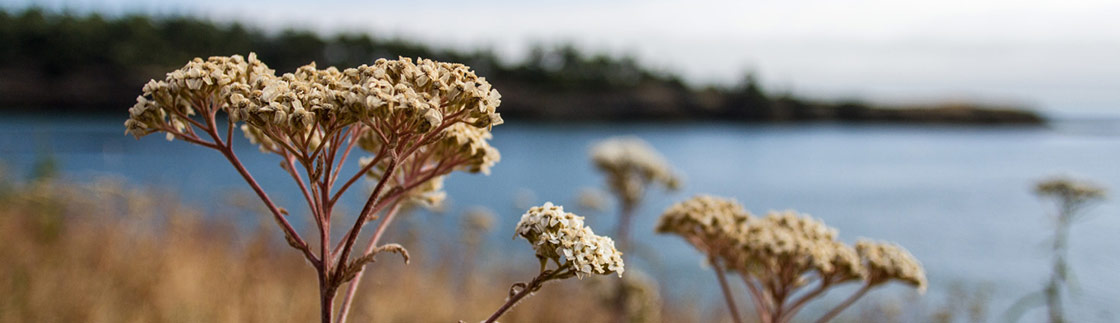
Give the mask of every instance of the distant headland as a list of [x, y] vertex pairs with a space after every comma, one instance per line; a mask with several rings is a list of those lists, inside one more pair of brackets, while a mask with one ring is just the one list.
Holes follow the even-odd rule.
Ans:
[[421, 57], [467, 63], [504, 95], [500, 113], [506, 118], [551, 121], [650, 121], [711, 120], [757, 122], [798, 122], [821, 121], [849, 122], [1036, 125], [1046, 122], [1040, 114], [1018, 107], [991, 106], [965, 102], [925, 105], [882, 106], [855, 101], [808, 100], [793, 94], [771, 94], [748, 75], [736, 86], [696, 88], [686, 85], [677, 75], [643, 68], [633, 58], [584, 53], [570, 45], [533, 48], [525, 61], [513, 64], [504, 63], [491, 51], [466, 52], [432, 48], [408, 40], [375, 38], [367, 34], [338, 34], [326, 37], [304, 30], [287, 30], [273, 34], [239, 24], [220, 24], [192, 17], [151, 17], [141, 16], [105, 17], [95, 14], [80, 16], [30, 9], [19, 12], [0, 11], [0, 109], [124, 114], [145, 82], [196, 57], [256, 53], [281, 74], [314, 60], [320, 66], [356, 66], [383, 57]]

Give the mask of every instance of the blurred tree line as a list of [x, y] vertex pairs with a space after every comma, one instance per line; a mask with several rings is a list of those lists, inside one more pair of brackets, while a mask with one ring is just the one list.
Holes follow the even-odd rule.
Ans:
[[81, 16], [31, 8], [18, 12], [0, 11], [0, 108], [8, 110], [70, 111], [124, 113], [148, 79], [159, 78], [195, 57], [255, 53], [280, 74], [315, 60], [319, 66], [348, 67], [371, 63], [378, 58], [421, 57], [465, 63], [487, 78], [503, 95], [502, 114], [508, 118], [528, 118], [546, 120], [671, 120], [712, 119], [762, 121], [834, 120], [988, 122], [1038, 120], [1032, 113], [1006, 114], [1014, 111], [954, 107], [952, 115], [943, 113], [944, 107], [905, 110], [876, 108], [860, 102], [814, 102], [787, 95], [772, 95], [763, 90], [752, 76], [747, 76], [738, 86], [695, 89], [685, 85], [677, 76], [645, 69], [630, 57], [614, 57], [603, 54], [589, 55], [570, 45], [533, 47], [525, 61], [509, 64], [501, 62], [494, 53], [486, 50], [468, 52], [436, 49], [406, 40], [374, 38], [367, 34], [343, 33], [325, 36], [303, 30], [285, 30], [274, 34], [236, 23], [222, 24], [187, 16], [151, 17], [136, 15], [105, 17], [95, 13]]

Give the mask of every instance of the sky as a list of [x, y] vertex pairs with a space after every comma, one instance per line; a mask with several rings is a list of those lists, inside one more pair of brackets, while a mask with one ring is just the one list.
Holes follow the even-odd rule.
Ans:
[[46, 1], [0, 0], [5, 7], [18, 8], [34, 5], [79, 12], [177, 14], [190, 14], [225, 22], [238, 21], [273, 30], [289, 27], [308, 28], [322, 33], [361, 31], [380, 37], [405, 37], [438, 47], [464, 49], [491, 48], [511, 63], [523, 57], [534, 44], [571, 43], [590, 51], [633, 56], [644, 65], [681, 75], [692, 85], [735, 84], [750, 72], [768, 89], [826, 99], [857, 98], [884, 103], [933, 102], [959, 100], [1026, 106], [1052, 115], [1120, 117], [1120, 9], [1120, 0], [1061, 1], [949, 0], [927, 1], [809, 0], [734, 1], [730, 0], [656, 1], [607, 0], [527, 1], [385, 1], [327, 0], [318, 2], [287, 0], [50, 0]]

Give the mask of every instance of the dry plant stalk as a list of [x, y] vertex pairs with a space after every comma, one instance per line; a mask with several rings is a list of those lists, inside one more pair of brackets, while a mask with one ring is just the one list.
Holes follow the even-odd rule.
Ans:
[[1058, 213], [1053, 217], [1055, 221], [1055, 234], [1052, 247], [1053, 260], [1051, 276], [1043, 292], [1048, 312], [1049, 322], [1054, 323], [1066, 322], [1062, 307], [1061, 298], [1062, 290], [1068, 281], [1070, 269], [1068, 263], [1068, 243], [1070, 226], [1076, 221], [1081, 219], [1084, 209], [1105, 198], [1106, 194], [1105, 189], [1090, 183], [1060, 177], [1056, 177], [1039, 182], [1036, 186], [1034, 192], [1041, 198], [1054, 200], [1058, 207]]
[[619, 240], [620, 246], [626, 249], [629, 242], [629, 230], [635, 210], [640, 204], [650, 186], [656, 184], [670, 190], [675, 190], [679, 189], [681, 181], [661, 155], [642, 139], [635, 137], [616, 137], [606, 139], [597, 143], [591, 148], [590, 155], [595, 166], [605, 174], [609, 189], [618, 199], [620, 207], [620, 216], [615, 235]]
[[727, 304], [736, 323], [742, 321], [724, 272], [737, 273], [746, 285], [760, 322], [790, 322], [803, 307], [835, 286], [850, 282], [863, 282], [863, 287], [823, 315], [816, 322], [828, 322], [870, 290], [892, 280], [900, 281], [914, 286], [923, 291], [927, 283], [923, 269], [916, 259], [904, 249], [891, 243], [875, 242], [861, 239], [854, 248], [836, 239], [836, 231], [817, 219], [793, 211], [773, 212], [762, 218], [754, 217], [734, 200], [701, 195], [674, 205], [664, 212], [657, 227], [657, 232], [678, 234], [704, 254], [715, 271]]
[[[614, 235], [621, 249], [629, 251], [631, 247], [630, 232], [635, 212], [651, 186], [657, 185], [674, 191], [680, 188], [680, 179], [672, 170], [667, 161], [652, 147], [645, 141], [637, 137], [626, 136], [605, 139], [592, 146], [590, 153], [594, 165], [605, 175], [609, 189], [618, 200], [619, 216]], [[627, 322], [626, 304], [630, 304], [628, 290], [623, 281], [619, 281], [616, 290], [614, 307], [617, 311], [616, 322]], [[594, 207], [595, 201], [585, 200], [586, 204]]]
[[[624, 264], [621, 253], [615, 247], [614, 242], [610, 237], [596, 235], [590, 227], [584, 225], [584, 218], [564, 211], [563, 207], [547, 202], [543, 205], [531, 208], [523, 215], [516, 228], [516, 235], [526, 239], [532, 246], [540, 263], [540, 269], [538, 275], [528, 283], [518, 282], [511, 286], [506, 302], [488, 318], [483, 322], [490, 323], [495, 321], [524, 298], [540, 290], [544, 283], [553, 280], [561, 280], [573, 277], [580, 278], [596, 274], [603, 275], [617, 273], [621, 278], [624, 271]], [[555, 264], [556, 268], [548, 269], [549, 260]]]
[[[489, 145], [491, 127], [503, 123], [497, 111], [501, 95], [467, 66], [422, 59], [377, 60], [374, 64], [339, 70], [334, 67], [319, 69], [312, 63], [279, 77], [252, 53], [247, 59], [240, 56], [197, 58], [167, 75], [166, 80], [146, 83], [125, 124], [128, 134], [140, 137], [156, 132], [221, 152], [264, 203], [284, 233], [288, 243], [299, 251], [318, 274], [322, 322], [344, 322], [365, 265], [381, 252], [396, 252], [408, 259], [407, 251], [399, 244], [381, 244], [380, 240], [403, 202], [436, 203], [442, 198], [441, 178], [454, 170], [486, 173], [500, 158], [497, 150]], [[241, 162], [233, 148], [235, 128], [263, 151], [281, 156], [281, 168], [296, 182], [305, 200], [319, 239], [310, 243], [288, 222], [288, 211], [276, 205]], [[362, 208], [341, 238], [331, 238], [332, 212], [340, 197], [365, 174], [377, 182]], [[355, 174], [342, 174], [342, 169], [355, 147], [371, 153]], [[380, 220], [364, 249], [356, 251], [358, 235], [367, 223]], [[334, 300], [339, 288], [349, 281], [349, 287], [335, 317]]]

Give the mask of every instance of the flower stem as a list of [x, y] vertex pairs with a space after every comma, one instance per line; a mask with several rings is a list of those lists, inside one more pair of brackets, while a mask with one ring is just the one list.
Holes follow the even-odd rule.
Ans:
[[861, 289], [840, 304], [836, 307], [831, 310], [815, 322], [822, 323], [827, 322], [833, 319], [841, 312], [847, 308], [869, 291], [873, 285], [869, 283], [864, 285]]
[[751, 299], [755, 307], [755, 310], [760, 322], [768, 323], [773, 322], [772, 315], [772, 303], [769, 298], [756, 283], [751, 280], [750, 276], [740, 272], [740, 275], [748, 289], [748, 291], [751, 295]]
[[[347, 260], [359, 233], [371, 212], [375, 203], [374, 202], [379, 200], [386, 185], [395, 172], [398, 160], [394, 157], [389, 162], [383, 176], [379, 180], [363, 208], [358, 214], [355, 222], [346, 235], [339, 259], [340, 263], [344, 264]], [[336, 271], [335, 276], [341, 276], [341, 271]], [[325, 258], [334, 253], [329, 252], [323, 257]], [[325, 248], [323, 250], [330, 250]]]
[[799, 299], [795, 300], [789, 308], [783, 311], [782, 315], [777, 320], [777, 322], [789, 322], [796, 315], [798, 311], [814, 298], [824, 293], [831, 285], [831, 283], [827, 277], [822, 279], [820, 284], [817, 288], [810, 292], [801, 296]]
[[[624, 199], [620, 199], [621, 204], [619, 220], [616, 230], [616, 236], [619, 249], [627, 253], [631, 253], [630, 246], [630, 228], [637, 204], [628, 202]], [[626, 288], [624, 281], [620, 279], [616, 282], [616, 286], [614, 302], [614, 322], [619, 323], [623, 323], [627, 321], [628, 313], [626, 307], [628, 303], [629, 294]]]
[[565, 270], [558, 270], [554, 272], [550, 271], [543, 271], [527, 285], [523, 289], [509, 297], [505, 303], [494, 313], [483, 322], [486, 323], [492, 323], [494, 322], [524, 298], [540, 288], [545, 282], [561, 275]]
[[709, 260], [715, 271], [723, 294], [732, 316], [733, 322], [738, 323], [742, 323], [740, 314], [739, 313], [731, 291], [725, 277], [724, 272], [717, 260], [713, 257], [710, 257]]
[[[342, 323], [346, 322], [351, 305], [357, 289], [364, 275], [364, 268], [357, 273], [357, 274], [351, 281], [343, 298], [336, 323]], [[394, 218], [394, 215], [400, 210], [400, 204], [396, 202], [389, 210], [385, 216], [384, 222], [379, 226], [377, 231], [374, 235], [363, 253], [363, 256], [371, 253], [376, 248], [378, 241], [381, 236], [379, 233], [383, 232], [383, 227]]]
[[[287, 237], [290, 241], [294, 242], [294, 246], [302, 252], [307, 260], [317, 267], [321, 266], [320, 261], [314, 256], [306, 243], [287, 220], [282, 213], [260, 186], [254, 178], [248, 171], [233, 151], [232, 143], [225, 143], [224, 145], [220, 144], [219, 151], [225, 156], [254, 191], [270, 211], [276, 221], [281, 227]], [[220, 140], [216, 130], [211, 122], [209, 131], [210, 135], [216, 140]]]
[[320, 297], [321, 301], [321, 323], [331, 323], [332, 319], [333, 311], [333, 299], [335, 295], [335, 291], [328, 286], [321, 286], [321, 293]]

